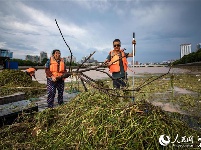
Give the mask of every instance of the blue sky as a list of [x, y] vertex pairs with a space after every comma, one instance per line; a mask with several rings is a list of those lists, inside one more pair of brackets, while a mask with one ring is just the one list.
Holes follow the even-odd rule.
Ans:
[[60, 49], [63, 57], [71, 55], [62, 38], [55, 22], [56, 18], [66, 41], [70, 47], [75, 57], [79, 60], [84, 56], [87, 56], [95, 50], [94, 58], [100, 61], [104, 61], [112, 47], [113, 40], [117, 38], [121, 40], [122, 44], [122, 48], [127, 48], [126, 52], [132, 52], [132, 33], [135, 32], [137, 44], [135, 60], [142, 62], [159, 62], [167, 60], [176, 59], [180, 58], [180, 44], [192, 43], [192, 51], [196, 50], [196, 44], [201, 43], [201, 17], [200, 12], [201, 4], [201, 0], [115, 0], [62, 0], [25, 0], [21, 1], [17, 0], [0, 0], [0, 48], [8, 49], [14, 52], [14, 58], [25, 59], [25, 55], [39, 55], [40, 51], [45, 51], [50, 55], [53, 49]]

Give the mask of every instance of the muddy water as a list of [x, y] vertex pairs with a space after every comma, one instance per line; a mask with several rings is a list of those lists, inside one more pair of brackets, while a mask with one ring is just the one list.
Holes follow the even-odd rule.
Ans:
[[153, 105], [161, 107], [164, 111], [173, 112], [177, 112], [181, 114], [187, 114], [187, 113], [181, 110], [180, 111], [180, 106], [178, 105], [172, 104], [170, 101], [171, 96], [174, 92], [174, 95], [188, 94], [191, 95], [198, 96], [198, 93], [188, 90], [174, 86], [174, 87], [173, 91], [170, 90], [163, 93], [154, 93], [153, 95], [153, 99], [150, 100], [150, 101]]
[[[172, 93], [169, 91], [162, 93], [158, 93], [152, 94], [155, 96], [153, 100], [149, 101], [155, 106], [161, 107], [161, 109], [165, 111], [169, 116], [174, 118], [175, 119], [180, 120], [186, 123], [189, 127], [194, 129], [197, 130], [201, 131], [201, 123], [200, 125], [201, 118], [200, 120], [201, 114], [198, 113], [194, 114], [190, 113], [187, 111], [185, 111], [181, 110], [179, 104], [174, 104], [170, 101], [169, 97], [170, 98]], [[185, 94], [192, 95], [197, 97], [198, 95], [198, 93], [187, 90], [182, 88], [176, 87], [174, 87], [173, 91], [174, 95], [180, 95]]]
[[[127, 72], [129, 77], [130, 76], [144, 74], [154, 74], [163, 73], [167, 73], [169, 69], [169, 67], [137, 67], [135, 68], [130, 68]], [[85, 74], [93, 79], [101, 79], [109, 77], [105, 74], [94, 70], [90, 70], [92, 71], [85, 72]], [[45, 69], [38, 69], [36, 72], [36, 77], [38, 81], [38, 82], [42, 83], [46, 83]], [[187, 69], [173, 68], [172, 68], [170, 72], [171, 73], [188, 73], [189, 71]], [[64, 81], [67, 82], [69, 82], [73, 80], [77, 80], [74, 78], [68, 78]], [[109, 74], [109, 70], [106, 68], [104, 71], [108, 72]]]

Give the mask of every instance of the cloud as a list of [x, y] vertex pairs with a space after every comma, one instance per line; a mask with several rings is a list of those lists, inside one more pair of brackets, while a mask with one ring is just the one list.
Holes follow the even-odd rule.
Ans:
[[85, 9], [92, 10], [96, 10], [100, 12], [103, 12], [109, 10], [112, 5], [111, 1], [107, 0], [101, 0], [85, 1], [80, 1], [74, 0], [76, 1], [72, 1], [77, 4], [81, 7]]
[[[179, 53], [179, 44], [186, 42], [194, 44], [200, 40], [200, 32], [199, 28], [200, 23], [199, 10], [200, 2], [195, 0], [191, 1], [159, 1], [161, 0], [153, 1], [138, 0], [114, 1], [108, 0], [86, 1], [74, 0], [76, 1], [35, 1], [1, 1], [0, 10], [0, 35], [0, 43], [6, 43], [0, 46], [14, 51], [14, 57], [15, 56], [20, 56], [24, 59], [24, 55], [40, 53], [40, 51], [46, 51], [50, 54], [53, 49], [57, 48], [61, 50], [63, 56], [67, 56], [70, 54], [61, 36], [56, 24], [55, 19], [57, 19], [58, 24], [67, 43], [73, 51], [73, 55], [79, 59], [95, 50], [97, 51], [94, 55], [95, 59], [104, 60], [109, 52], [112, 48], [112, 41], [116, 38], [121, 39], [122, 47], [126, 48], [129, 53], [132, 49], [131, 39], [132, 41], [132, 33], [135, 32], [136, 34], [137, 45], [136, 46], [137, 50], [136, 57], [139, 61], [156, 61], [156, 58], [161, 61], [173, 57]], [[20, 49], [20, 55], [15, 55]]]
[[[58, 29], [56, 25], [55, 20], [50, 16], [45, 15], [45, 13], [41, 11], [32, 8], [20, 2], [16, 2], [16, 7], [20, 12], [24, 13], [24, 16], [29, 16], [29, 18], [26, 23], [26, 21], [17, 19], [18, 18], [18, 14], [16, 12], [15, 16], [10, 17], [10, 16], [5, 17], [1, 17], [1, 21], [2, 19], [4, 23], [5, 24], [1, 23], [1, 30], [0, 31], [5, 33], [4, 37], [7, 41], [11, 37], [10, 41], [12, 41], [16, 44], [11, 44], [9, 48], [14, 49], [14, 45], [18, 47], [19, 48], [23, 48], [28, 55], [28, 50], [31, 49], [38, 51], [38, 52], [49, 47], [45, 47], [48, 45], [53, 49], [56, 47], [61, 48], [61, 42], [63, 42]], [[87, 31], [77, 26], [72, 23], [67, 23], [63, 20], [59, 20], [59, 25], [62, 30], [63, 35], [68, 38], [73, 38], [71, 39], [75, 41], [76, 37], [82, 38], [85, 37]], [[20, 45], [21, 41], [26, 41], [26, 43], [21, 44]], [[15, 36], [10, 37], [9, 34], [13, 34]]]
[[6, 42], [0, 42], [0, 48], [2, 48], [6, 46]]

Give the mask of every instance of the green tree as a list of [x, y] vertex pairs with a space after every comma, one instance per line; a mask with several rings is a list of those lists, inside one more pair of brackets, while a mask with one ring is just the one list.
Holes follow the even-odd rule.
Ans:
[[9, 60], [13, 62], [18, 62], [18, 65], [21, 66], [35, 66], [39, 65], [39, 63], [33, 62], [29, 60], [25, 60], [13, 58], [14, 59]]
[[173, 61], [173, 65], [181, 64], [190, 63], [197, 62], [201, 61], [201, 50], [200, 48], [197, 52], [193, 52], [187, 55], [184, 55], [181, 59], [177, 60], [174, 62]]

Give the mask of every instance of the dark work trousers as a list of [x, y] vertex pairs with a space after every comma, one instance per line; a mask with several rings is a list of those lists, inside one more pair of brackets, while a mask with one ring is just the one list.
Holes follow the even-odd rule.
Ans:
[[113, 80], [113, 87], [117, 89], [120, 89], [120, 87], [126, 87], [126, 84], [124, 80], [128, 80], [127, 79], [126, 77], [123, 77], [119, 78], [115, 80]]
[[63, 104], [63, 98], [64, 86], [64, 82], [63, 80], [59, 80], [55, 82], [52, 81], [51, 78], [47, 78], [47, 96], [48, 94], [47, 100], [48, 106], [49, 108], [53, 108], [54, 104], [54, 100], [56, 92], [56, 88], [58, 92], [58, 103], [59, 105]]

